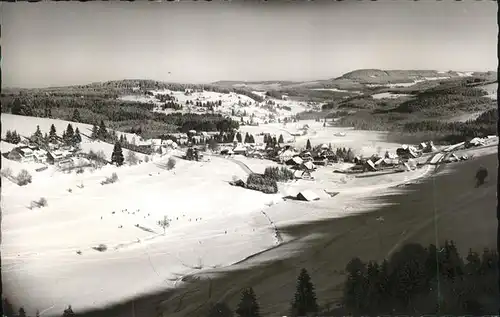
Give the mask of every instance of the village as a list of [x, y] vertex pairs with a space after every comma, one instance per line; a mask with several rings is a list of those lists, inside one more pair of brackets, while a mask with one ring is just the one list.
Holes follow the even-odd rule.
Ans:
[[[356, 154], [353, 148], [339, 147], [333, 148], [331, 143], [310, 144], [315, 139], [310, 126], [316, 124], [311, 122], [307, 124], [298, 124], [294, 132], [287, 132], [292, 137], [285, 141], [282, 133], [278, 136], [262, 132], [255, 136], [246, 132], [245, 137], [239, 130], [228, 134], [191, 130], [186, 133], [175, 133], [166, 138], [145, 140], [138, 136], [132, 136], [132, 143], [137, 153], [146, 153], [143, 160], [134, 155], [134, 159], [128, 157], [127, 162], [132, 165], [146, 161], [151, 157], [163, 157], [169, 154], [179, 158], [194, 161], [207, 161], [206, 157], [215, 156], [235, 160], [242, 158], [277, 164], [290, 170], [288, 181], [301, 179], [314, 181], [313, 175], [316, 170], [326, 167], [334, 167], [333, 173], [354, 174], [358, 177], [383, 175], [414, 170], [426, 164], [450, 163], [470, 159], [467, 154], [457, 156], [458, 151], [473, 147], [489, 145], [497, 137], [475, 138], [469, 141], [445, 147], [436, 147], [432, 141], [424, 142], [417, 145], [405, 145], [381, 151], [365, 156]], [[74, 170], [81, 173], [84, 168], [96, 168], [113, 163], [104, 155], [91, 150], [86, 154], [81, 147], [82, 137], [78, 128], [74, 131], [70, 122], [62, 136], [58, 136], [53, 125], [48, 136], [43, 137], [39, 125], [31, 137], [21, 137], [14, 131], [7, 130], [5, 141], [16, 145], [8, 152], [3, 154], [4, 158], [21, 163], [38, 163], [37, 172], [45, 171], [49, 166], [55, 166], [59, 172], [70, 172]], [[336, 139], [336, 144], [348, 135], [345, 131], [333, 133], [331, 139]], [[302, 147], [295, 146], [296, 137], [306, 139], [306, 145]], [[120, 137], [118, 143], [128, 142], [130, 136]], [[286, 127], [283, 123], [282, 131]]]

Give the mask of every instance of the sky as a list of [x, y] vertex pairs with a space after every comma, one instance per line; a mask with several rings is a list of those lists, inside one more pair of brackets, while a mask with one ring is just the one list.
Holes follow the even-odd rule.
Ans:
[[221, 80], [257, 81], [262, 80], [283, 80], [302, 81], [333, 78], [357, 69], [426, 69], [466, 71], [485, 71], [497, 69], [497, 3], [491, 0], [473, 1], [434, 0], [410, 1], [401, 0], [369, 1], [299, 1], [274, 3], [253, 1], [226, 1], [198, 2], [181, 0], [180, 2], [120, 2], [114, 1], [18, 3], [0, 3], [2, 86], [27, 88], [70, 85], [121, 79], [150, 79], [170, 82], [191, 83], [206, 83]]

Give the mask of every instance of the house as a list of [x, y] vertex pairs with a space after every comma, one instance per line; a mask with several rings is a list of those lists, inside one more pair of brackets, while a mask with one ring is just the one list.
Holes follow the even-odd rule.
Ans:
[[396, 154], [401, 157], [404, 158], [414, 158], [418, 157], [418, 155], [416, 150], [414, 147], [408, 146], [403, 145], [402, 147], [397, 149]]
[[241, 144], [239, 144], [233, 149], [233, 153], [237, 155], [246, 155], [247, 151], [247, 148]]
[[279, 153], [278, 154], [278, 158], [277, 156], [278, 161], [282, 163], [287, 161], [293, 158], [297, 153], [294, 153], [296, 152], [289, 149], [285, 149], [287, 150], [282, 151]]
[[303, 162], [303, 161], [299, 156], [295, 156], [290, 159], [286, 161], [285, 162], [286, 165], [293, 166], [300, 166]]
[[319, 200], [320, 198], [318, 195], [313, 192], [309, 190], [304, 190], [297, 195], [297, 199], [299, 200], [306, 201], [312, 201]]
[[30, 162], [34, 162], [35, 160], [34, 152], [32, 148], [28, 146], [22, 146], [14, 148], [10, 151], [7, 157], [9, 159], [17, 161], [24, 163]]
[[34, 154], [34, 158], [35, 162], [40, 163], [45, 163], [47, 160], [47, 151], [42, 149], [36, 149], [33, 154]]
[[59, 150], [54, 150], [56, 151], [48, 151], [47, 154], [47, 162], [50, 164], [55, 164], [63, 160], [67, 157], [67, 153], [65, 153]]
[[[379, 167], [377, 166], [384, 167], [392, 167], [398, 165], [399, 165], [399, 160], [397, 159], [383, 158], [381, 158], [374, 163], [373, 163], [375, 167]], [[370, 162], [372, 162], [371, 159]]]
[[308, 161], [306, 162], [305, 162], [300, 166], [304, 169], [310, 171], [314, 170], [316, 168], [314, 164], [312, 163], [314, 162]]
[[371, 171], [375, 171], [377, 170], [373, 162], [370, 159], [366, 161], [364, 165], [364, 170]]

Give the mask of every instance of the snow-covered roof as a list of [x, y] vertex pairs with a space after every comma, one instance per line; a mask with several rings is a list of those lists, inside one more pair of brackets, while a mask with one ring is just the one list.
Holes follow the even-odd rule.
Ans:
[[33, 155], [33, 150], [31, 148], [27, 147], [18, 147], [17, 149], [22, 155], [27, 156]]
[[248, 150], [245, 148], [247, 147], [242, 146], [244, 145], [239, 144], [233, 149], [233, 151], [237, 151], [239, 152]]
[[301, 191], [297, 196], [297, 198], [306, 200], [307, 201], [319, 200], [317, 199], [321, 198], [316, 194], [310, 190], [303, 190], [305, 191]]
[[315, 166], [312, 162], [309, 161], [302, 164], [307, 168], [307, 169], [312, 170], [316, 167]]

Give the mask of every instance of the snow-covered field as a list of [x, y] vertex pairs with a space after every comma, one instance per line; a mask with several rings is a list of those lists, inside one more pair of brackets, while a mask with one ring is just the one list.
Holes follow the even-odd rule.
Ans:
[[316, 88], [311, 90], [320, 91], [328, 91], [337, 92], [354, 93], [362, 93], [358, 91], [351, 91], [345, 90], [334, 88]]
[[[137, 166], [109, 167], [81, 174], [59, 174], [50, 169], [33, 174], [33, 182], [22, 188], [4, 179], [2, 189], [2, 271], [5, 291], [16, 295], [15, 299], [32, 313], [37, 309], [41, 311], [53, 306], [53, 312], [58, 313], [70, 302], [75, 309], [94, 307], [157, 288], [174, 286], [175, 274], [191, 271], [191, 267], [224, 265], [241, 259], [241, 253], [256, 252], [275, 243], [272, 234], [267, 234], [267, 221], [258, 210], [280, 198], [275, 195], [268, 195], [231, 186], [227, 182], [234, 176], [244, 178], [245, 174], [237, 164], [214, 156], [208, 163], [180, 161], [172, 172], [157, 167], [161, 162], [144, 163]], [[31, 210], [27, 208], [31, 201], [41, 197], [47, 198], [48, 206]], [[115, 184], [101, 185], [100, 181], [115, 171], [119, 179]], [[157, 222], [165, 216], [172, 220], [165, 236]], [[101, 252], [91, 249], [101, 243], [107, 245], [108, 251]], [[230, 244], [233, 251], [226, 250]], [[1, 162], [11, 164], [8, 159]]]
[[490, 99], [496, 100], [497, 98], [498, 82], [490, 84], [487, 85], [481, 86], [479, 87], [484, 90], [488, 93], [487, 97], [492, 98]]
[[[421, 82], [429, 81], [444, 80], [452, 78], [448, 76], [442, 76], [440, 77], [425, 77], [422, 79], [416, 79], [412, 82], [384, 84], [367, 84], [367, 87], [386, 87], [391, 88], [406, 87], [410, 87]], [[470, 76], [473, 74], [471, 73], [460, 73], [459, 76], [462, 77]]]
[[413, 95], [405, 94], [398, 94], [387, 92], [383, 93], [381, 93], [372, 95], [372, 98], [377, 99], [396, 99], [402, 97], [410, 97]]

